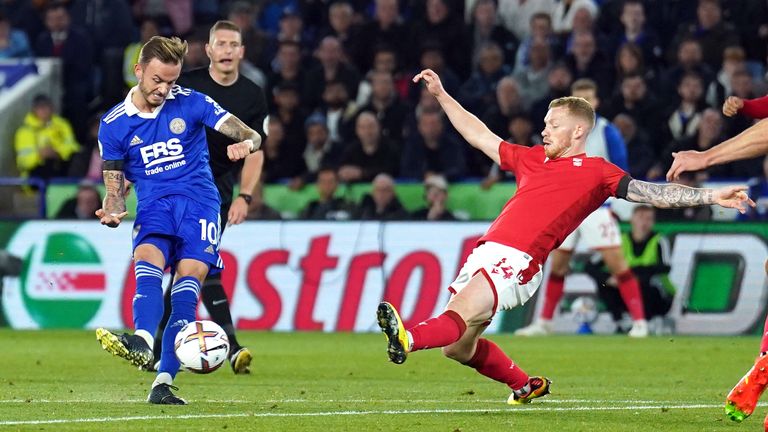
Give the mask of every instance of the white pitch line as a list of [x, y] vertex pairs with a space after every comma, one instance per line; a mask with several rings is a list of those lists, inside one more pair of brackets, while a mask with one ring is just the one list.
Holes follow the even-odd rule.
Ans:
[[[507, 404], [504, 399], [458, 399], [454, 400], [438, 399], [324, 399], [320, 400], [312, 399], [277, 399], [255, 400], [199, 400], [191, 399], [193, 403], [251, 404], [300, 403], [369, 403], [373, 404], [380, 403], [390, 404], [395, 403], [417, 403], [468, 404], [485, 403], [492, 404]], [[9, 400], [0, 400], [0, 404], [35, 404], [40, 403], [47, 404], [94, 403], [117, 403], [121, 404], [130, 403], [147, 403], [146, 399], [55, 399], [11, 399]], [[605, 400], [583, 399], [544, 399], [535, 401], [539, 404], [571, 404], [575, 403], [598, 404], [608, 404], [612, 405], [621, 404], [679, 404], [681, 401], [641, 400]], [[760, 402], [757, 406], [768, 406], [768, 402]], [[705, 402], [688, 402], [692, 403], [707, 403]]]
[[12, 420], [0, 421], [0, 426], [82, 423], [101, 423], [135, 421], [156, 420], [174, 420], [224, 418], [268, 418], [301, 417], [348, 416], [433, 414], [493, 413], [535, 412], [581, 411], [647, 410], [666, 409], [707, 409], [722, 408], [722, 404], [686, 404], [684, 405], [656, 405], [601, 407], [518, 407], [502, 409], [438, 409], [362, 411], [334, 411], [303, 413], [242, 413], [220, 414], [190, 414], [174, 415], [110, 417], [63, 419], [37, 420]]

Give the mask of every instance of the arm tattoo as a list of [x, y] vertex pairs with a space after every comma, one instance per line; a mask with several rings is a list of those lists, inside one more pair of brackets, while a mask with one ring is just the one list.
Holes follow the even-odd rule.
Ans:
[[255, 131], [249, 127], [234, 115], [232, 115], [220, 125], [218, 132], [238, 142], [241, 142], [248, 139], [252, 140], [254, 144], [254, 150], [259, 148], [261, 143], [261, 136]]
[[714, 204], [714, 195], [712, 189], [704, 188], [694, 188], [677, 184], [656, 184], [637, 180], [633, 180], [628, 184], [627, 200], [640, 203], [647, 203], [660, 208], [670, 208], [691, 207]]
[[106, 193], [103, 206], [105, 212], [109, 214], [113, 213], [118, 214], [126, 211], [125, 196], [125, 189], [124, 174], [122, 171], [106, 170], [103, 171], [103, 175]]

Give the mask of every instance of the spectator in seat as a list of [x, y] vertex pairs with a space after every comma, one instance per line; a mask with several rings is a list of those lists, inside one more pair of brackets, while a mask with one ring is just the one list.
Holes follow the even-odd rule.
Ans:
[[279, 212], [265, 203], [263, 193], [263, 183], [259, 182], [253, 190], [251, 197], [252, 197], [251, 203], [249, 205], [246, 220], [281, 220], [282, 218]]
[[448, 194], [448, 183], [444, 177], [439, 175], [428, 175], [424, 181], [424, 197], [428, 207], [417, 210], [411, 214], [412, 219], [417, 220], [440, 221], [452, 221], [457, 219], [446, 207]]
[[125, 49], [123, 59], [123, 78], [127, 88], [134, 87], [137, 83], [134, 71], [134, 65], [138, 63], [139, 56], [142, 46], [149, 41], [151, 37], [160, 35], [160, 31], [157, 22], [149, 18], [144, 18], [140, 25], [140, 41], [129, 44]]
[[29, 41], [24, 31], [12, 28], [10, 20], [0, 10], [0, 59], [15, 58], [24, 58], [33, 56]]
[[22, 177], [37, 177], [47, 179], [65, 174], [68, 162], [73, 154], [78, 151], [80, 147], [75, 137], [70, 123], [65, 119], [55, 114], [52, 101], [47, 95], [37, 95], [33, 100], [32, 109], [25, 117], [24, 122], [20, 128], [16, 131], [14, 143], [18, 171]]
[[70, 15], [65, 4], [60, 2], [53, 2], [46, 8], [44, 17], [46, 31], [40, 34], [35, 45], [35, 54], [40, 57], [55, 57], [61, 59], [62, 65], [62, 83], [63, 87], [62, 110], [63, 116], [71, 122], [76, 135], [80, 140], [84, 136], [88, 114], [87, 107], [93, 95], [95, 65], [94, 61], [93, 42], [85, 30], [71, 25]]
[[56, 215], [56, 219], [99, 219], [94, 213], [102, 207], [102, 200], [101, 195], [94, 183], [87, 181], [83, 181], [79, 184], [76, 196], [71, 198], [64, 202]]
[[642, 179], [647, 178], [648, 172], [654, 164], [657, 158], [654, 148], [650, 141], [649, 135], [641, 128], [640, 129], [634, 119], [628, 114], [623, 113], [618, 115], [613, 119], [613, 123], [618, 129], [626, 144], [628, 156], [629, 168], [629, 172], [633, 178]]
[[306, 119], [305, 126], [307, 142], [303, 155], [304, 162], [307, 170], [304, 176], [305, 183], [314, 182], [319, 172], [322, 167], [337, 167], [343, 150], [341, 144], [330, 140], [326, 117], [321, 113], [315, 112]]
[[402, 146], [404, 129], [408, 111], [408, 107], [400, 99], [399, 95], [396, 91], [392, 73], [388, 71], [372, 71], [368, 78], [371, 83], [372, 91], [369, 103], [362, 106], [359, 111], [368, 111], [372, 112], [376, 115], [380, 122], [382, 130], [382, 136], [388, 139], [394, 143], [398, 149]]
[[462, 178], [466, 170], [466, 159], [464, 154], [465, 150], [459, 141], [446, 130], [442, 110], [427, 110], [417, 114], [417, 133], [410, 136], [404, 147], [400, 163], [400, 176], [410, 178], [421, 179], [430, 174], [440, 174], [451, 180]]
[[391, 144], [382, 138], [380, 124], [375, 115], [369, 112], [364, 112], [358, 115], [356, 122], [356, 140], [348, 145], [341, 159], [339, 171], [339, 179], [344, 182], [359, 182], [370, 181], [379, 174], [384, 173], [394, 175], [398, 167], [398, 156], [393, 150]]
[[381, 173], [373, 179], [371, 192], [363, 197], [358, 213], [358, 219], [363, 220], [405, 220], [409, 219], [409, 215], [396, 195], [394, 179], [389, 174]]
[[328, 167], [324, 167], [318, 171], [316, 184], [316, 188], [318, 192], [319, 198], [310, 202], [303, 210], [299, 217], [300, 219], [315, 220], [347, 220], [351, 219], [354, 213], [354, 205], [342, 198], [335, 196], [338, 186], [338, 177], [335, 169]]

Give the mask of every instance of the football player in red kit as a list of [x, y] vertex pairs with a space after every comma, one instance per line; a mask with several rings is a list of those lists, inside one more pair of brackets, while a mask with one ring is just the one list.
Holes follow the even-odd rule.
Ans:
[[[768, 154], [768, 120], [762, 120], [736, 136], [705, 151], [686, 151], [673, 153], [674, 161], [667, 175], [667, 180], [677, 179], [682, 172], [695, 171], [737, 160], [746, 159]], [[741, 422], [752, 414], [760, 397], [768, 384], [768, 316], [764, 325], [764, 330], [759, 353], [754, 365], [728, 394], [725, 407], [726, 415], [732, 420]], [[726, 99], [722, 109], [725, 115], [731, 117], [739, 113], [755, 118], [764, 119], [768, 116], [768, 96], [749, 100], [732, 96]], [[766, 416], [765, 424], [768, 431], [768, 416]], [[768, 261], [765, 268], [768, 272]]]
[[503, 169], [516, 174], [518, 189], [471, 253], [449, 289], [453, 293], [443, 313], [406, 330], [394, 306], [384, 301], [377, 308], [377, 322], [388, 339], [388, 358], [396, 364], [404, 363], [409, 353], [428, 348], [441, 348], [445, 356], [475, 369], [481, 374], [508, 385], [513, 390], [508, 400], [510, 404], [525, 403], [549, 393], [550, 382], [547, 378], [527, 375], [494, 343], [480, 336], [496, 312], [524, 304], [537, 290], [542, 278], [541, 264], [581, 222], [611, 196], [662, 207], [682, 207], [715, 204], [745, 212], [747, 205], [754, 205], [745, 192], [747, 186], [729, 187], [715, 190], [688, 187], [675, 184], [658, 185], [632, 179], [628, 174], [604, 159], [584, 155], [586, 139], [595, 122], [595, 112], [586, 100], [576, 97], [566, 97], [553, 100], [546, 115], [542, 146], [526, 147], [505, 142], [465, 109], [444, 90], [437, 74], [428, 68], [416, 75], [413, 82], [424, 81], [428, 90], [438, 101], [453, 125], [470, 145], [482, 151]]

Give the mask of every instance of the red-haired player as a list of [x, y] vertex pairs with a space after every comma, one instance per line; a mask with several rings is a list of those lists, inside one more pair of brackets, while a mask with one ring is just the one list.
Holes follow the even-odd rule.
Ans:
[[469, 144], [483, 152], [503, 169], [515, 172], [518, 189], [471, 253], [450, 288], [453, 294], [443, 313], [406, 330], [394, 306], [385, 301], [377, 308], [377, 320], [388, 341], [388, 356], [393, 363], [402, 364], [410, 352], [441, 347], [445, 356], [475, 369], [483, 375], [506, 384], [511, 388], [510, 403], [526, 403], [549, 392], [550, 381], [543, 377], [530, 377], [511, 360], [496, 344], [480, 336], [498, 309], [509, 309], [524, 304], [537, 290], [542, 279], [541, 262], [592, 212], [612, 196], [663, 207], [684, 207], [714, 204], [746, 211], [746, 205], [755, 205], [744, 192], [745, 186], [716, 189], [691, 188], [675, 184], [653, 184], [632, 179], [627, 173], [604, 159], [585, 155], [586, 138], [595, 123], [595, 113], [588, 101], [577, 97], [566, 97], [553, 100], [544, 119], [543, 146], [525, 147], [503, 141], [445, 91], [437, 74], [428, 68], [416, 75], [413, 82], [424, 81], [427, 89], [438, 101], [453, 125]]

